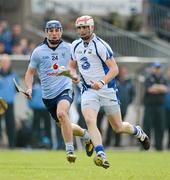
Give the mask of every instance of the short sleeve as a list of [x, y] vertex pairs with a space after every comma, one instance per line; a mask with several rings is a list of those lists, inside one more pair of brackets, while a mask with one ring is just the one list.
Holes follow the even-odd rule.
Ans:
[[76, 61], [75, 51], [75, 47], [73, 43], [71, 45], [71, 60], [75, 60]]
[[39, 63], [39, 59], [37, 50], [38, 49], [34, 50], [30, 58], [29, 68], [30, 67], [36, 69], [37, 68]]
[[113, 57], [113, 52], [111, 48], [106, 42], [102, 41], [97, 45], [99, 47], [97, 47], [99, 54], [99, 55], [103, 61], [107, 61], [105, 60], [110, 59]]

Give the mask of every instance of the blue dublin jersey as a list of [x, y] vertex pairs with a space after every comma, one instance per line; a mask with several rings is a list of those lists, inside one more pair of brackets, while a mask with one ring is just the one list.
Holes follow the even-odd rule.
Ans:
[[62, 76], [58, 76], [54, 75], [58, 72], [58, 67], [63, 65], [66, 69], [68, 66], [69, 61], [71, 57], [71, 55], [70, 44], [67, 43], [63, 41], [60, 42], [58, 46], [54, 48], [50, 48], [48, 45], [46, 38], [43, 43], [36, 47], [33, 52], [30, 59], [29, 68], [32, 68], [37, 70], [41, 83], [42, 89], [42, 97], [45, 99], [50, 99], [54, 98], [60, 94], [62, 92], [67, 89], [72, 89], [72, 82], [70, 78]]

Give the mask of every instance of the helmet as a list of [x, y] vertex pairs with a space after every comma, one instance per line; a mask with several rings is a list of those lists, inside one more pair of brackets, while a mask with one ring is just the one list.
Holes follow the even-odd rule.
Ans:
[[46, 31], [51, 28], [61, 28], [62, 30], [62, 26], [60, 22], [60, 21], [55, 20], [51, 20], [47, 22], [45, 27], [45, 31]]
[[94, 21], [92, 17], [87, 15], [83, 15], [85, 16], [78, 17], [75, 23], [75, 26], [78, 27], [85, 26], [89, 26], [90, 30], [90, 33], [92, 33], [94, 29]]

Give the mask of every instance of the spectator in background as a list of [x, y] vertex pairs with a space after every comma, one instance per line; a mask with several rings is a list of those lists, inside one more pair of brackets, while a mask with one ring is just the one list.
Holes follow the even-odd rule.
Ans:
[[[8, 138], [9, 146], [10, 148], [14, 148], [15, 146], [15, 124], [14, 107], [14, 103], [16, 92], [13, 82], [13, 78], [19, 79], [16, 73], [12, 70], [11, 62], [10, 58], [7, 54], [3, 54], [0, 61], [1, 65], [0, 72], [0, 97], [1, 97], [7, 102], [8, 106], [8, 108], [5, 114], [4, 115], [6, 126], [6, 131]], [[0, 122], [1, 124], [2, 117], [1, 115], [0, 118]]]
[[11, 52], [11, 42], [12, 38], [10, 28], [9, 30], [8, 24], [6, 20], [0, 20], [0, 41], [4, 43], [5, 49], [5, 53], [6, 53], [10, 54]]
[[129, 75], [128, 68], [125, 66], [120, 66], [118, 78], [117, 76], [117, 84], [119, 92], [120, 99], [121, 105], [120, 103], [121, 109], [121, 113], [123, 120], [127, 112], [127, 109], [130, 103], [132, 103], [133, 100], [135, 95], [135, 90], [131, 77]]
[[131, 11], [131, 15], [128, 19], [126, 25], [126, 30], [130, 31], [134, 31], [139, 32], [141, 28], [142, 24], [142, 19], [140, 14], [138, 14], [136, 9], [134, 8], [132, 8]]
[[32, 126], [32, 144], [34, 148], [39, 148], [43, 147], [46, 148], [50, 148], [52, 147], [51, 130], [51, 123], [50, 116], [42, 100], [42, 92], [40, 83], [38, 78], [35, 78], [32, 94], [32, 100], [30, 101], [29, 99], [28, 104], [28, 106], [32, 109], [33, 113]]
[[170, 149], [170, 67], [168, 67], [166, 74], [167, 81], [168, 91], [168, 92], [165, 97], [165, 104], [166, 118], [166, 122], [165, 127], [168, 132], [168, 137], [167, 148]]
[[21, 38], [22, 30], [21, 25], [16, 23], [16, 25], [15, 23], [12, 27], [12, 45], [17, 44], [20, 42]]
[[31, 54], [36, 46], [37, 45], [33, 42], [29, 42], [28, 48], [29, 54]]
[[12, 54], [17, 55], [22, 55], [23, 53], [23, 49], [20, 43], [17, 43], [13, 45], [12, 48]]
[[159, 62], [155, 62], [152, 67], [152, 71], [150, 75], [145, 81], [145, 86], [144, 105], [145, 108], [144, 113], [144, 118], [143, 125], [144, 131], [149, 135], [147, 136], [151, 137], [151, 132], [152, 128], [154, 130], [155, 144], [155, 149], [160, 151], [161, 150], [163, 149], [163, 136], [164, 132], [165, 114], [165, 110], [164, 106], [165, 100], [165, 94], [167, 93], [168, 89], [166, 85], [167, 85], [166, 79], [164, 77], [161, 73], [161, 63]]
[[30, 148], [31, 146], [31, 137], [32, 133], [31, 122], [30, 123], [29, 119], [22, 119], [18, 122], [17, 126], [16, 139], [16, 147], [23, 148]]
[[29, 53], [29, 43], [27, 38], [21, 38], [20, 43], [21, 49], [22, 47], [22, 52], [24, 55], [28, 55]]
[[9, 54], [21, 55], [22, 54], [24, 55], [31, 54], [31, 53], [34, 47], [35, 49], [35, 44], [31, 42], [29, 43], [27, 38], [22, 38], [22, 29], [20, 24], [14, 24], [12, 27], [12, 32], [11, 30], [8, 26], [8, 25], [7, 21], [3, 20], [0, 20], [0, 54], [6, 53]]
[[0, 43], [0, 54], [4, 54], [5, 52], [5, 46], [3, 42], [1, 40]]

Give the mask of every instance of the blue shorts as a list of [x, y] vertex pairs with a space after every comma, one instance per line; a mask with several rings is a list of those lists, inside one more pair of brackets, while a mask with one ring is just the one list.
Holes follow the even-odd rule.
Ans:
[[55, 98], [51, 99], [42, 99], [47, 109], [51, 115], [53, 119], [57, 121], [58, 122], [59, 122], [56, 114], [57, 106], [59, 102], [60, 101], [64, 99], [65, 100], [69, 101], [71, 105], [72, 101], [73, 103], [74, 94], [72, 90], [68, 89], [65, 90], [57, 96]]

